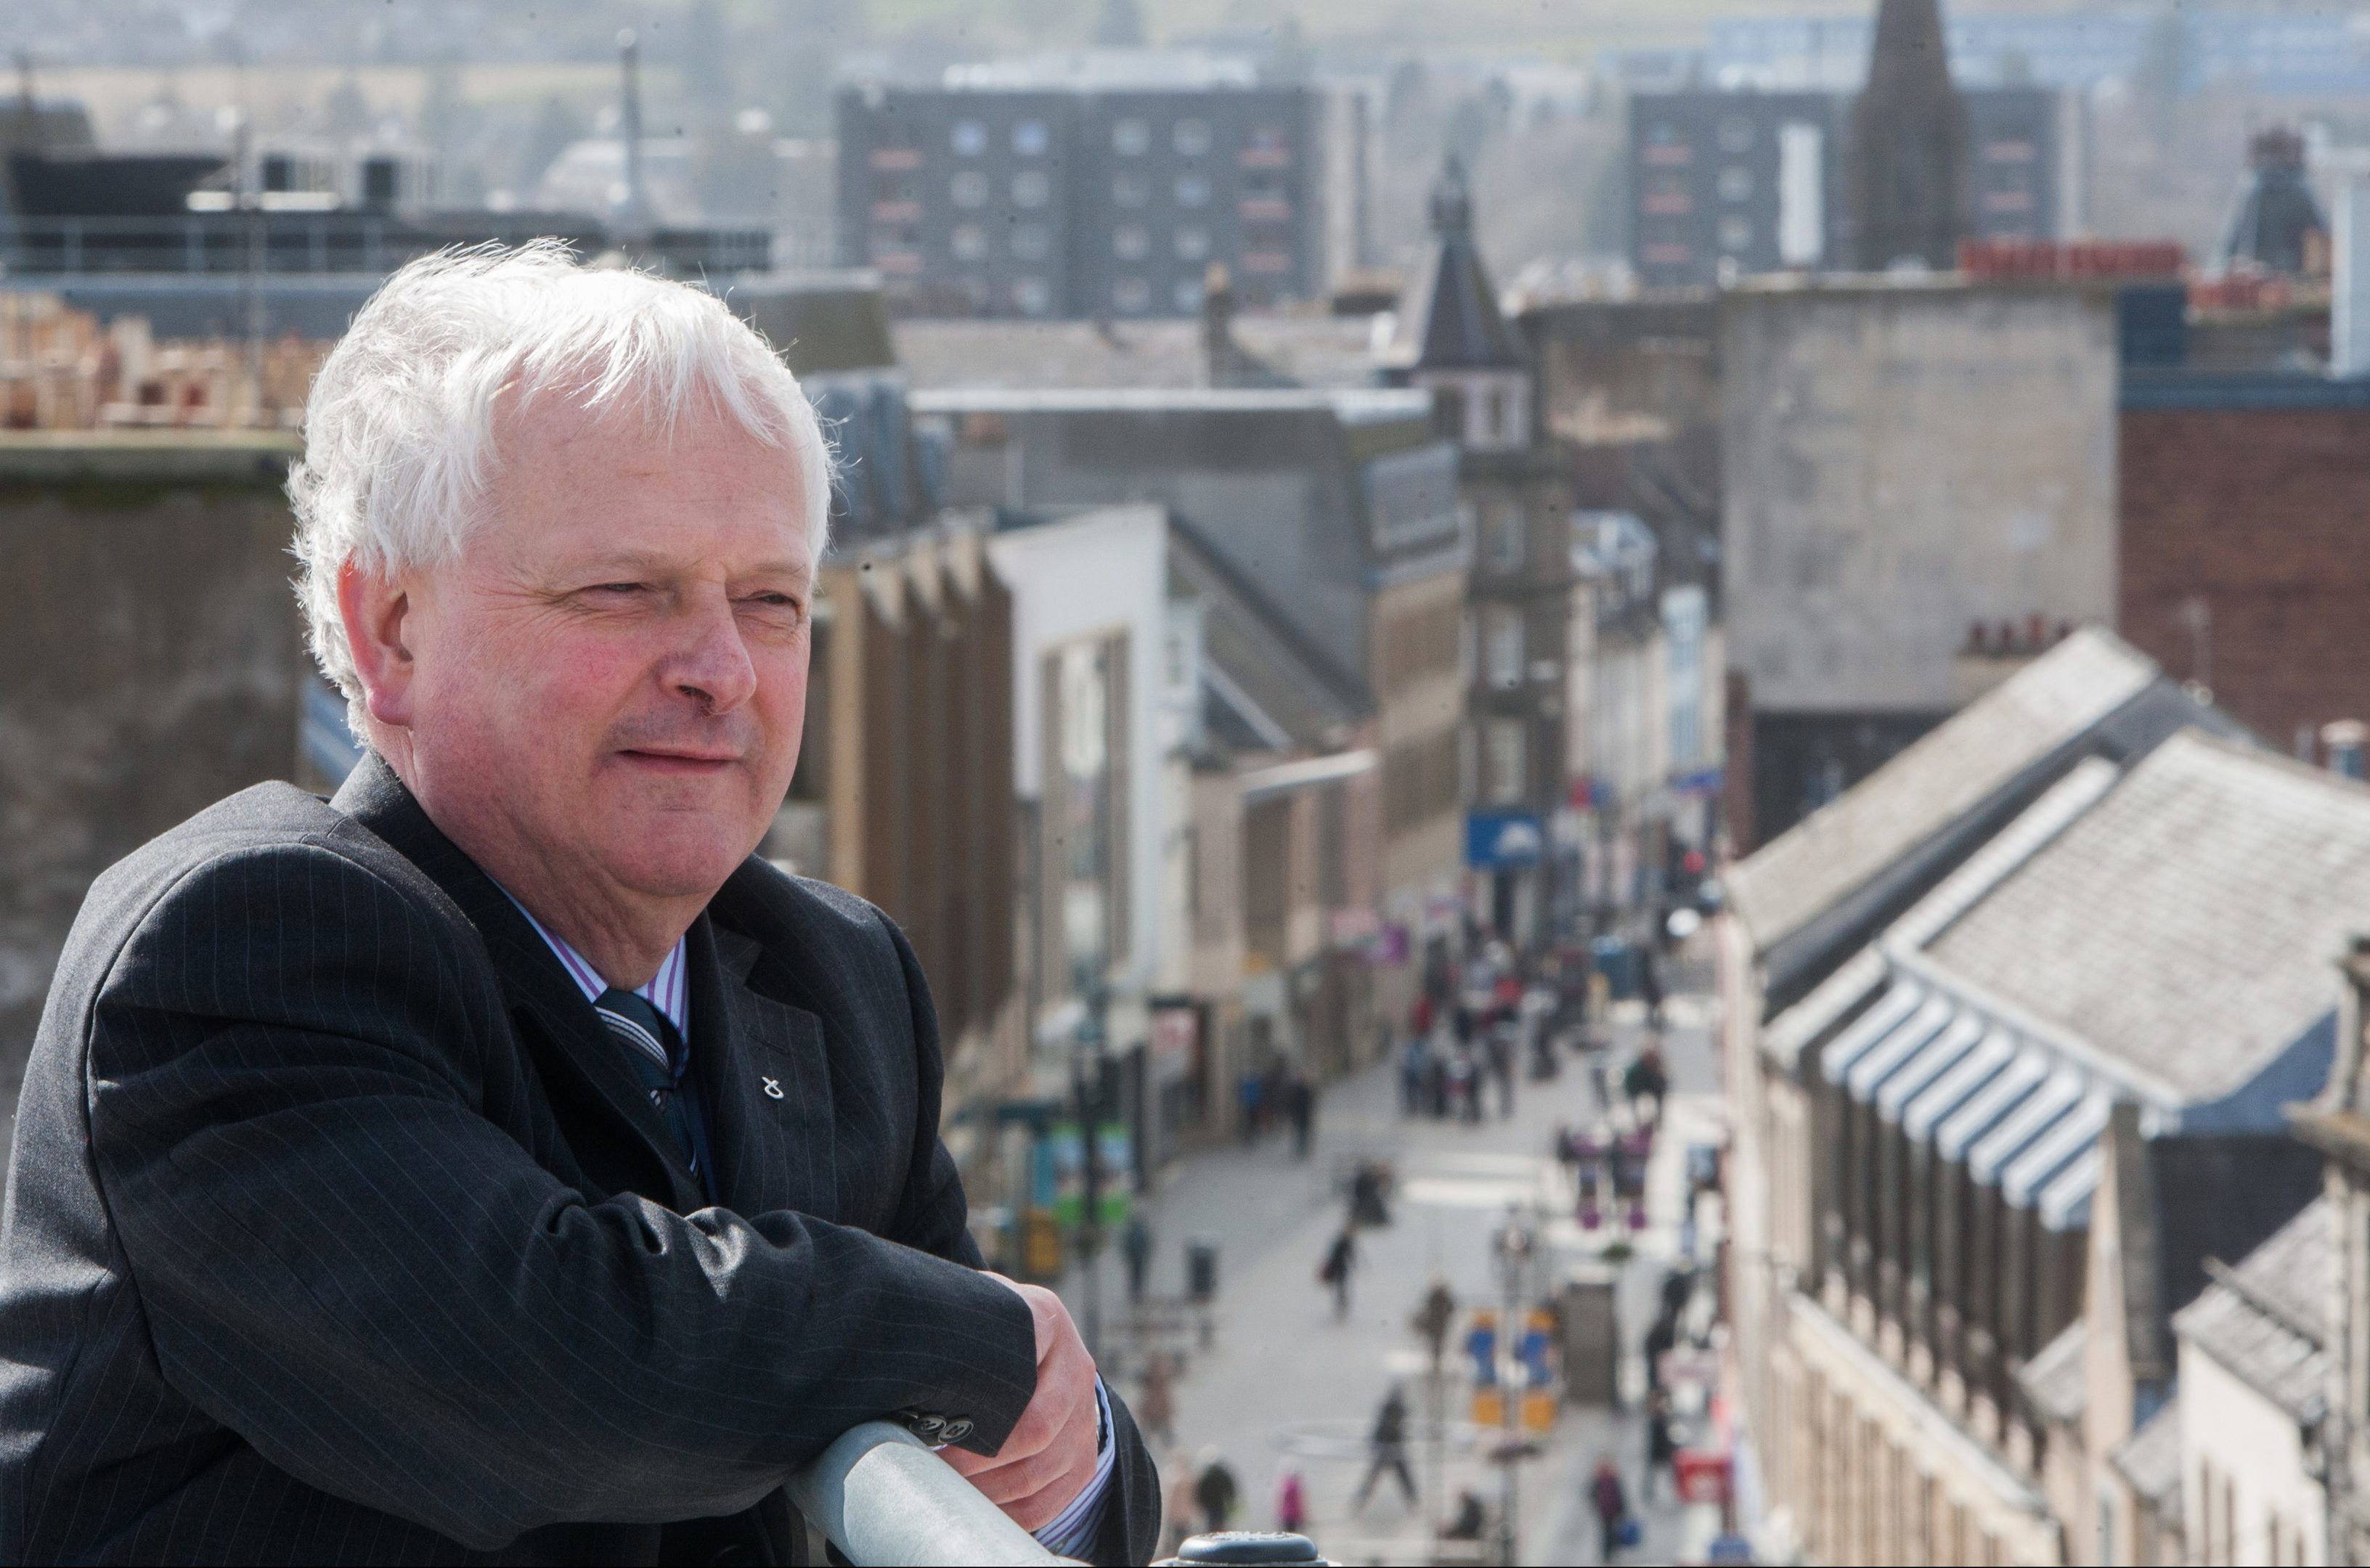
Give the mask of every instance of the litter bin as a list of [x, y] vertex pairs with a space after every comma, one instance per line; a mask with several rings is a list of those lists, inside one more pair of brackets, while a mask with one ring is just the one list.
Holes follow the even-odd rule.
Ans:
[[1219, 1252], [1216, 1239], [1204, 1235], [1190, 1237], [1185, 1249], [1189, 1299], [1197, 1303], [1208, 1303], [1217, 1294]]

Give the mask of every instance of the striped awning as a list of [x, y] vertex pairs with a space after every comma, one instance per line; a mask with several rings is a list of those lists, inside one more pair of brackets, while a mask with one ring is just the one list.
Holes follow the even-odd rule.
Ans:
[[1901, 1116], [1902, 1129], [1914, 1141], [1924, 1142], [1939, 1126], [2008, 1068], [2019, 1053], [2011, 1037], [1995, 1029], [1934, 1082], [1904, 1102]]
[[1879, 1043], [1862, 1054], [1850, 1068], [1844, 1082], [1847, 1092], [1856, 1100], [1868, 1103], [1880, 1086], [1945, 1028], [1956, 1012], [1949, 999], [1933, 996]]
[[2035, 1054], [2012, 1047], [2010, 1059], [2002, 1070], [1939, 1125], [1934, 1139], [1936, 1152], [1943, 1159], [1956, 1161], [1965, 1157], [1970, 1145], [1988, 1133], [2039, 1087], [2049, 1075], [2049, 1064]]
[[1863, 1014], [1835, 1037], [1822, 1055], [1822, 1071], [1829, 1082], [1842, 1084], [1850, 1068], [1910, 1017], [1926, 1000], [1926, 989], [1912, 982], [1897, 982]]
[[2109, 1118], [2110, 1101], [2103, 1095], [2093, 1093], [2084, 1098], [2001, 1170], [2000, 1183], [2003, 1199], [2019, 1208], [2031, 1206], [2095, 1145]]
[[1983, 1037], [1985, 1026], [1981, 1019], [1962, 1013], [1882, 1083], [1875, 1101], [1878, 1111], [1886, 1120], [1899, 1120], [1911, 1101], [1962, 1060]]
[[1969, 1175], [1978, 1183], [1996, 1182], [2008, 1165], [2075, 1108], [2083, 1099], [2086, 1085], [2076, 1074], [2062, 1071], [2050, 1076], [1999, 1123], [1973, 1144], [1966, 1156]]

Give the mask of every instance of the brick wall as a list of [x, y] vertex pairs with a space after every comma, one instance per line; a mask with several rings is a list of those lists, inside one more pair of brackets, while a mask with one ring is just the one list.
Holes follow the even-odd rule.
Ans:
[[[2340, 718], [2370, 718], [2370, 409], [2126, 410], [2121, 421], [2119, 631], [2179, 679], [2204, 681], [2220, 704], [2279, 750], [2293, 748], [2298, 729]], [[2192, 600], [2205, 606], [2203, 636], [2192, 631]]]

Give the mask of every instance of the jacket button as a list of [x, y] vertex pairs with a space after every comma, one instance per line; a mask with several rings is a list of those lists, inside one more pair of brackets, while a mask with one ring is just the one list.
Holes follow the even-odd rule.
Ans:
[[917, 1437], [926, 1442], [938, 1442], [946, 1424], [943, 1417], [930, 1413], [916, 1413], [908, 1420], [908, 1429]]
[[973, 1431], [973, 1423], [969, 1419], [958, 1417], [948, 1422], [941, 1432], [941, 1440], [949, 1445], [959, 1444]]

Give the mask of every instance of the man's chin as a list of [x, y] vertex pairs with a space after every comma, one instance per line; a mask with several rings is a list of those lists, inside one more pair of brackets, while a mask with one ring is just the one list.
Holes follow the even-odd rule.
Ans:
[[612, 874], [619, 883], [646, 896], [671, 899], [711, 897], [744, 861], [751, 851], [739, 836], [723, 831], [714, 818], [686, 822], [677, 816], [632, 823], [609, 841]]

